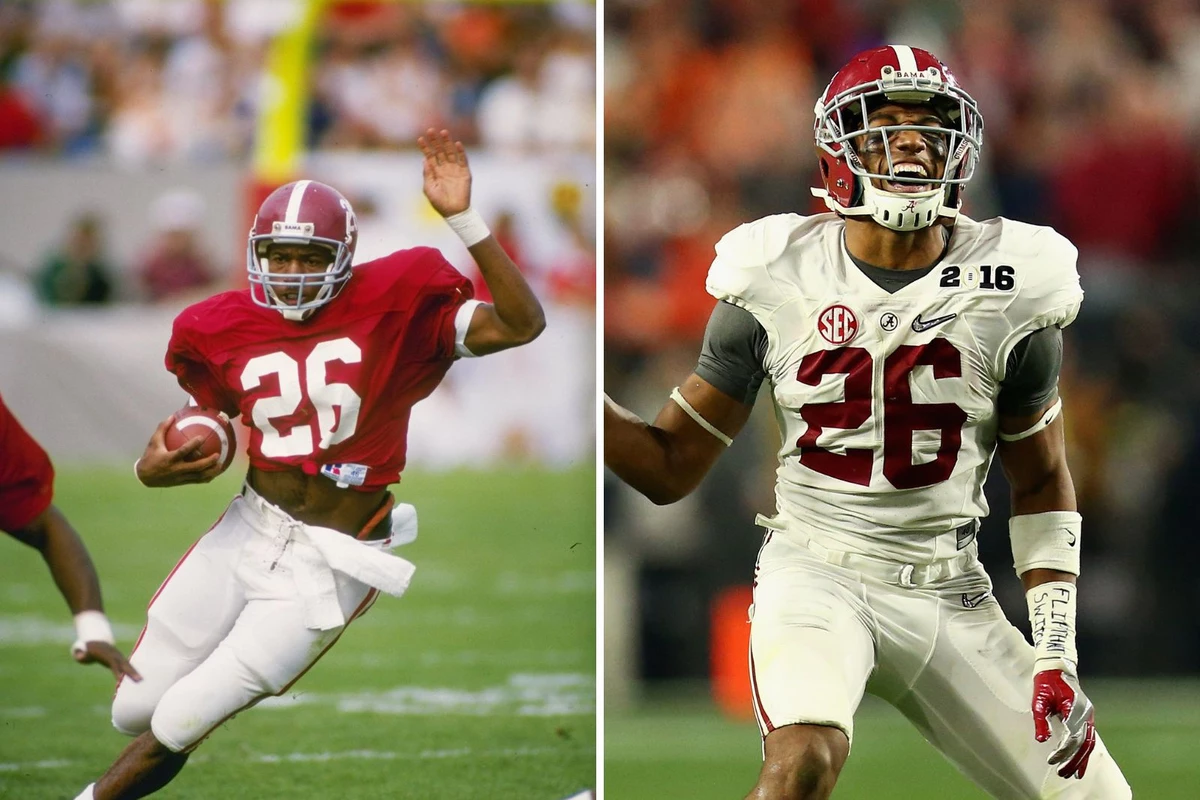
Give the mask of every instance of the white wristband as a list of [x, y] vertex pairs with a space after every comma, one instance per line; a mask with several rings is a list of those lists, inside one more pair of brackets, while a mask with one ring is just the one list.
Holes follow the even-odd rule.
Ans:
[[491, 233], [482, 216], [471, 207], [464, 211], [445, 218], [446, 222], [468, 248], [480, 242], [489, 237]]
[[72, 655], [80, 655], [86, 652], [86, 642], [101, 642], [113, 644], [115, 640], [109, 620], [102, 611], [94, 610], [85, 610], [75, 615], [74, 620], [77, 638], [71, 649]]
[[1057, 570], [1076, 575], [1080, 572], [1080, 544], [1082, 524], [1082, 516], [1076, 512], [1066, 511], [1051, 511], [1032, 514], [1012, 516], [1009, 521], [1010, 539], [1015, 571], [1019, 575], [1036, 568]]
[[1035, 653], [1035, 673], [1048, 669], [1061, 669], [1075, 675], [1078, 661], [1076, 645], [1076, 584], [1064, 581], [1052, 581], [1033, 587], [1026, 594]]

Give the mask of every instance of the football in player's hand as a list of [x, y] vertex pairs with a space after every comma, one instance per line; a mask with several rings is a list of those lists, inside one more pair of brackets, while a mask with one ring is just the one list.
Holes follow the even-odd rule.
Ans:
[[230, 420], [219, 411], [207, 408], [187, 406], [176, 412], [175, 421], [167, 430], [165, 436], [166, 447], [173, 451], [182, 447], [192, 439], [198, 436], [203, 438], [201, 445], [191, 457], [193, 461], [216, 453], [221, 455], [219, 461], [222, 471], [230, 466], [237, 449], [237, 442], [235, 430]]

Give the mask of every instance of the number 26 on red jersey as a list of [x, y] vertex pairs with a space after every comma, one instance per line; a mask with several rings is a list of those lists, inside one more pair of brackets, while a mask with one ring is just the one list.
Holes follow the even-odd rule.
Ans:
[[[352, 436], [356, 429], [362, 398], [346, 383], [327, 383], [327, 365], [332, 362], [351, 364], [362, 362], [362, 351], [349, 337], [319, 342], [304, 361], [302, 386], [300, 363], [288, 354], [278, 351], [250, 359], [243, 370], [241, 380], [243, 390], [250, 391], [260, 386], [265, 376], [278, 375], [279, 395], [257, 399], [252, 407], [251, 422], [262, 434], [261, 453], [266, 458], [285, 458], [311, 454], [316, 448], [325, 449]], [[270, 420], [295, 414], [306, 394], [317, 413], [317, 436], [313, 433], [312, 423], [297, 425], [283, 436]]]

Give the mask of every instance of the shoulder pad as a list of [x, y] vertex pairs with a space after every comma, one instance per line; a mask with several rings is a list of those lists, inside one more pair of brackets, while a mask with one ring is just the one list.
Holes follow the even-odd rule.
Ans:
[[1003, 375], [1008, 355], [1017, 342], [1034, 331], [1050, 327], [1067, 327], [1078, 314], [1083, 295], [1077, 270], [1077, 250], [1071, 242], [1051, 228], [998, 218], [982, 223], [973, 223], [972, 234], [976, 236], [980, 249], [987, 251], [988, 263], [1010, 264], [1015, 268], [1017, 283], [1014, 291], [1005, 294], [1003, 305], [998, 309], [1003, 319], [1002, 334], [993, 365], [999, 375]]
[[1043, 299], [1046, 303], [1056, 304], [1073, 302], [1077, 306], [1083, 295], [1077, 270], [1078, 250], [1068, 239], [1050, 228], [1026, 225], [1030, 230], [1030, 243], [1035, 249], [1030, 258], [1032, 268], [1025, 277], [1023, 291]]
[[248, 289], [222, 292], [188, 306], [177, 315], [173, 323], [173, 330], [177, 336], [185, 336], [193, 331], [202, 336], [211, 335], [213, 332], [238, 325], [242, 316], [248, 313], [253, 314], [253, 309], [257, 308], [250, 299]]
[[401, 310], [411, 307], [424, 294], [440, 291], [443, 284], [465, 281], [462, 275], [443, 256], [439, 250], [429, 247], [415, 247], [410, 249], [401, 250], [355, 267], [355, 275], [350, 284], [358, 283], [356, 288], [359, 302], [367, 302]]
[[1068, 239], [1051, 228], [1002, 219], [1001, 250], [1018, 263], [1020, 278], [1017, 295], [1009, 308], [1010, 320], [1014, 327], [1031, 330], [1052, 325], [1064, 327], [1072, 322], [1078, 312], [1083, 295], [1077, 268], [1078, 250]]
[[837, 218], [832, 214], [824, 214], [807, 217], [795, 214], [780, 214], [766, 217], [740, 226], [724, 236], [716, 245], [716, 256], [710, 268], [706, 282], [706, 290], [713, 296], [750, 310], [770, 311], [786, 298], [771, 274], [771, 267], [783, 256], [789, 245], [814, 232], [823, 224]]

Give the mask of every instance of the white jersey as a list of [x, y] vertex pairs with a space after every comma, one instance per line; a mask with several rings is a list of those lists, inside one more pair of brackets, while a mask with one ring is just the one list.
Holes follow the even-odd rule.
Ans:
[[707, 281], [709, 294], [748, 310], [763, 327], [769, 341], [764, 363], [782, 436], [776, 490], [778, 517], [763, 524], [822, 541], [830, 547], [920, 563], [953, 555], [970, 540], [955, 531], [989, 512], [982, 488], [995, 450], [998, 418], [996, 404], [1008, 357], [1019, 340], [1042, 327], [1069, 325], [1082, 302], [1074, 245], [1051, 229], [999, 218], [980, 223], [959, 215], [946, 253], [930, 273], [893, 293], [880, 288], [852, 262], [843, 244], [844, 222], [834, 214], [807, 216], [775, 215], [741, 226], [720, 239]]

